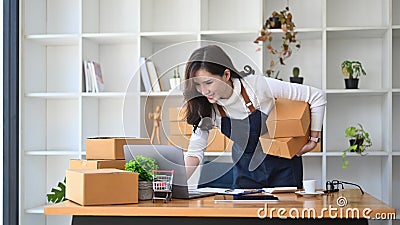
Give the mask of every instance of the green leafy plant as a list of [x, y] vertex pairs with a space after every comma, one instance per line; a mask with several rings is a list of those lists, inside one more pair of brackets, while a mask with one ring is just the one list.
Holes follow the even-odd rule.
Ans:
[[144, 181], [152, 181], [153, 177], [152, 176], [152, 170], [158, 170], [159, 168], [157, 162], [153, 159], [148, 157], [140, 156], [136, 156], [134, 160], [130, 160], [129, 162], [125, 164], [125, 170], [139, 173], [139, 180]]
[[[285, 65], [285, 60], [291, 56], [293, 52], [293, 47], [300, 49], [301, 45], [299, 40], [296, 39], [297, 32], [294, 31], [295, 24], [293, 20], [293, 15], [289, 10], [288, 6], [279, 12], [275, 11], [272, 14], [265, 22], [261, 30], [260, 34], [253, 43], [259, 44], [261, 42], [266, 43], [266, 47], [269, 53], [272, 57], [269, 70], [273, 70], [274, 65], [276, 64], [274, 58], [282, 65]], [[273, 39], [271, 30], [276, 28], [280, 28], [283, 32], [281, 39], [280, 49], [275, 48], [272, 43]]]
[[366, 75], [366, 72], [363, 67], [361, 62], [357, 61], [354, 61], [344, 60], [341, 65], [342, 71], [342, 72], [346, 78], [353, 79], [358, 79], [361, 75]]
[[294, 67], [292, 73], [293, 73], [293, 77], [299, 77], [300, 73], [300, 68], [298, 67]]
[[65, 188], [66, 178], [64, 178], [63, 182], [58, 182], [58, 183], [57, 187], [51, 189], [51, 193], [47, 194], [47, 198], [48, 202], [57, 203], [61, 202], [65, 200]]
[[372, 146], [372, 141], [371, 141], [369, 133], [364, 130], [363, 126], [359, 123], [358, 122], [358, 127], [350, 126], [346, 128], [345, 133], [345, 137], [349, 138], [350, 146], [344, 151], [342, 155], [343, 163], [342, 168], [347, 168], [347, 167], [349, 163], [347, 160], [345, 160], [347, 152], [355, 152], [362, 155], [366, 149], [367, 148]]

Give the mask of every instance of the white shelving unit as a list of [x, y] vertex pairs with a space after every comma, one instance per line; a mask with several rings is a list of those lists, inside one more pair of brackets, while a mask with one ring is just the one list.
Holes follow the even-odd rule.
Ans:
[[[232, 56], [235, 66], [241, 70], [246, 63], [252, 65], [259, 74], [267, 68], [269, 56], [264, 49], [257, 52], [253, 43], [265, 19], [269, 17], [272, 11], [284, 8], [287, 1], [263, 0], [103, 0], [21, 0], [22, 37], [21, 72], [21, 154], [20, 168], [21, 224], [70, 224], [71, 216], [43, 216], [43, 207], [46, 203], [46, 195], [65, 175], [69, 160], [73, 158], [85, 158], [85, 138], [91, 136], [126, 136], [147, 137], [152, 125], [146, 114], [162, 104], [164, 118], [168, 117], [168, 107], [183, 105], [182, 91], [168, 92], [170, 78], [176, 65], [183, 65], [193, 50], [201, 46], [200, 40], [217, 43]], [[299, 66], [307, 84], [326, 90], [328, 102], [324, 124], [323, 152], [306, 154], [304, 158], [304, 178], [318, 179], [318, 187], [324, 188], [326, 180], [339, 179], [354, 182], [361, 185], [366, 191], [399, 210], [400, 178], [398, 174], [400, 162], [400, 52], [400, 0], [306, 0], [288, 2], [293, 15], [302, 47], [287, 61], [287, 65], [279, 68], [281, 78], [288, 80], [293, 66]], [[348, 153], [349, 167], [345, 170], [341, 169], [341, 155], [348, 142], [344, 135], [345, 127], [361, 123], [372, 136], [373, 146], [364, 157]], [[99, 93], [82, 93], [82, 60], [96, 60], [101, 64], [106, 91]], [[161, 92], [146, 93], [140, 79], [139, 57], [151, 57], [158, 68], [165, 91]], [[344, 59], [360, 60], [369, 74], [360, 80], [360, 90], [345, 90], [340, 65]], [[166, 145], [169, 126], [167, 120], [163, 120], [162, 142]], [[230, 157], [230, 153], [206, 153], [206, 157]], [[282, 31], [274, 30], [273, 35], [277, 37]]]

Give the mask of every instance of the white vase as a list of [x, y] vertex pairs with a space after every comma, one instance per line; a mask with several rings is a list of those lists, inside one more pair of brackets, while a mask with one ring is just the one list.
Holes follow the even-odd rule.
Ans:
[[177, 89], [178, 90], [180, 89], [180, 85], [181, 81], [180, 83], [180, 78], [171, 78], [169, 79], [170, 85], [170, 89], [173, 90]]

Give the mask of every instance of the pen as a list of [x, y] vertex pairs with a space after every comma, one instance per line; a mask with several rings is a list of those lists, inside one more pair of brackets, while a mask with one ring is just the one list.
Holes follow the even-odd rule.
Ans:
[[249, 194], [262, 193], [265, 191], [261, 189], [256, 189], [258, 190], [253, 190], [245, 191], [241, 193], [236, 194], [238, 195], [244, 195]]
[[256, 193], [262, 193], [265, 191], [262, 189], [246, 190], [246, 191], [235, 193], [235, 189], [227, 189], [229, 190], [225, 190], [225, 192], [226, 194], [239, 195], [253, 194]]

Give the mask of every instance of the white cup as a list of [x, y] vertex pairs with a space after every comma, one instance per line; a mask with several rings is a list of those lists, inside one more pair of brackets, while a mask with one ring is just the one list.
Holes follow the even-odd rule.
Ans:
[[303, 184], [304, 192], [307, 193], [315, 193], [316, 185], [316, 180], [303, 180]]

